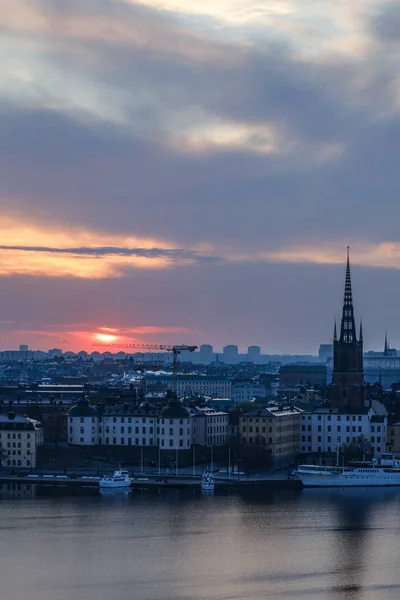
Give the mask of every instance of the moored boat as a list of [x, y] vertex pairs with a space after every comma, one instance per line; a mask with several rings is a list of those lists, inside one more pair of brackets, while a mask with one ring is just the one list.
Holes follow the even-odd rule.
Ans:
[[215, 488], [215, 483], [213, 478], [209, 472], [205, 472], [202, 476], [201, 485], [201, 489], [204, 491], [213, 491]]
[[300, 479], [304, 487], [369, 487], [392, 486], [400, 486], [400, 462], [392, 456], [391, 461], [386, 460], [379, 463], [375, 458], [371, 463], [367, 463], [362, 466], [328, 466], [306, 465], [299, 465], [296, 471], [296, 478]]
[[129, 475], [128, 471], [123, 469], [118, 469], [120, 470], [116, 470], [112, 476], [105, 476], [100, 479], [99, 484], [100, 488], [130, 488], [132, 481], [132, 479]]

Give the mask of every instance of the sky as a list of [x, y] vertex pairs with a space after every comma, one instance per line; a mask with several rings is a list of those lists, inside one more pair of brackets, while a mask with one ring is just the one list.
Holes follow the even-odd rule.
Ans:
[[260, 345], [265, 353], [317, 353], [319, 344], [331, 342], [334, 318], [340, 316], [343, 293], [346, 246], [350, 244], [356, 318], [363, 317], [365, 348], [381, 349], [386, 329], [392, 345], [400, 347], [400, 267], [398, 162], [400, 138], [400, 8], [397, 3], [378, 0], [113, 0], [2, 0], [0, 47], [0, 348], [15, 348], [26, 343], [33, 349], [93, 350], [97, 341], [193, 344], [211, 343], [218, 349], [227, 344]]

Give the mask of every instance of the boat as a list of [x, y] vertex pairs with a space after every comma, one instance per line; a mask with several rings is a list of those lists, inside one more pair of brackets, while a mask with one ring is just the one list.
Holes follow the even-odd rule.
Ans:
[[389, 457], [386, 453], [384, 460], [382, 456], [379, 464], [377, 459], [373, 459], [370, 463], [364, 463], [359, 466], [328, 466], [306, 465], [298, 465], [295, 477], [301, 480], [303, 487], [370, 487], [393, 486], [400, 486], [400, 462], [393, 456]]
[[215, 483], [213, 478], [209, 472], [205, 472], [202, 476], [201, 483], [201, 489], [204, 491], [213, 491], [215, 487]]
[[130, 488], [132, 481], [132, 479], [129, 475], [128, 471], [123, 469], [118, 469], [120, 470], [116, 470], [112, 476], [105, 476], [100, 479], [99, 484], [100, 488]]

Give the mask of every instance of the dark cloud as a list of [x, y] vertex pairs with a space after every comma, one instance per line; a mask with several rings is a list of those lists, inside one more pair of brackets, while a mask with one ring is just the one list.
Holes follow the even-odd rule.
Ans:
[[13, 251], [34, 252], [56, 254], [70, 254], [82, 257], [100, 257], [112, 256], [135, 257], [142, 257], [151, 259], [160, 258], [166, 258], [174, 260], [184, 259], [199, 262], [212, 262], [220, 260], [220, 258], [211, 256], [203, 256], [192, 251], [183, 249], [140, 248], [116, 247], [86, 247], [64, 248], [33, 246], [0, 246], [0, 250]]

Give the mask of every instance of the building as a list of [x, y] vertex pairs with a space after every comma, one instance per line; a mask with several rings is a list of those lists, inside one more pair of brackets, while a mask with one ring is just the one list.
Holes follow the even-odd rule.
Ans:
[[364, 407], [364, 385], [363, 362], [363, 342], [362, 325], [360, 324], [359, 340], [357, 340], [352, 294], [349, 252], [348, 248], [344, 299], [339, 339], [337, 336], [336, 323], [334, 329], [333, 352], [334, 350], [332, 381], [329, 392], [329, 397], [333, 407], [347, 409], [351, 411], [361, 411]]
[[328, 360], [333, 358], [333, 344], [321, 344], [319, 348], [319, 351], [318, 356], [320, 361], [323, 362], [327, 362]]
[[209, 447], [223, 445], [227, 443], [229, 434], [229, 415], [224, 411], [206, 407], [207, 408], [198, 408], [194, 409], [193, 415], [195, 423], [194, 426], [194, 444]]
[[82, 396], [75, 405], [71, 407], [68, 413], [68, 443], [74, 445], [90, 446], [98, 444], [101, 437], [101, 433], [99, 430], [99, 417], [97, 409], [89, 403], [86, 397], [83, 394]]
[[35, 468], [37, 463], [37, 448], [43, 444], [44, 440], [43, 428], [40, 422], [22, 415], [17, 415], [10, 411], [8, 414], [0, 414], [0, 426], [1, 466], [27, 468]]
[[248, 349], [247, 354], [247, 360], [255, 363], [260, 362], [261, 356], [261, 348], [258, 346], [249, 346]]
[[223, 348], [223, 361], [229, 363], [234, 363], [238, 362], [239, 358], [238, 357], [238, 346], [234, 345], [228, 345]]
[[[231, 398], [232, 394], [232, 381], [223, 377], [213, 376], [189, 375], [178, 375], [176, 378], [176, 393], [181, 397], [199, 396], [220, 397], [224, 397]], [[156, 391], [171, 390], [173, 386], [173, 379], [172, 375], [166, 375], [146, 374], [145, 378], [147, 391], [152, 391], [153, 388]]]
[[235, 405], [245, 402], [249, 402], [255, 398], [265, 399], [266, 395], [266, 387], [255, 381], [232, 381], [232, 400]]
[[240, 415], [239, 424], [239, 434], [244, 444], [249, 445], [260, 445], [266, 448], [274, 466], [280, 468], [293, 464], [300, 450], [300, 430], [302, 410], [296, 407], [277, 405], [269, 405], [269, 406]]
[[281, 365], [279, 369], [279, 389], [284, 390], [300, 386], [311, 388], [316, 386], [323, 387], [327, 385], [327, 369], [326, 365], [307, 363], [309, 364], [291, 364]]
[[194, 445], [222, 445], [226, 443], [228, 435], [228, 414], [211, 408], [186, 408], [173, 393], [169, 393], [169, 400], [167, 405], [161, 409], [153, 407], [136, 407], [130, 404], [116, 406], [98, 407], [92, 406], [86, 398], [82, 397], [70, 410], [68, 416], [68, 441], [69, 445], [86, 446], [100, 445], [145, 447], [156, 446], [163, 450], [188, 450]]
[[396, 422], [387, 426], [387, 431], [386, 450], [387, 452], [400, 453], [400, 422]]
[[308, 413], [304, 412], [301, 417], [301, 432], [300, 449], [301, 453], [322, 455], [335, 453], [344, 446], [357, 443], [360, 436], [370, 443], [373, 454], [378, 456], [385, 451], [386, 445], [387, 418], [386, 414], [377, 414], [373, 408], [364, 408], [351, 414], [339, 408], [319, 407]]

